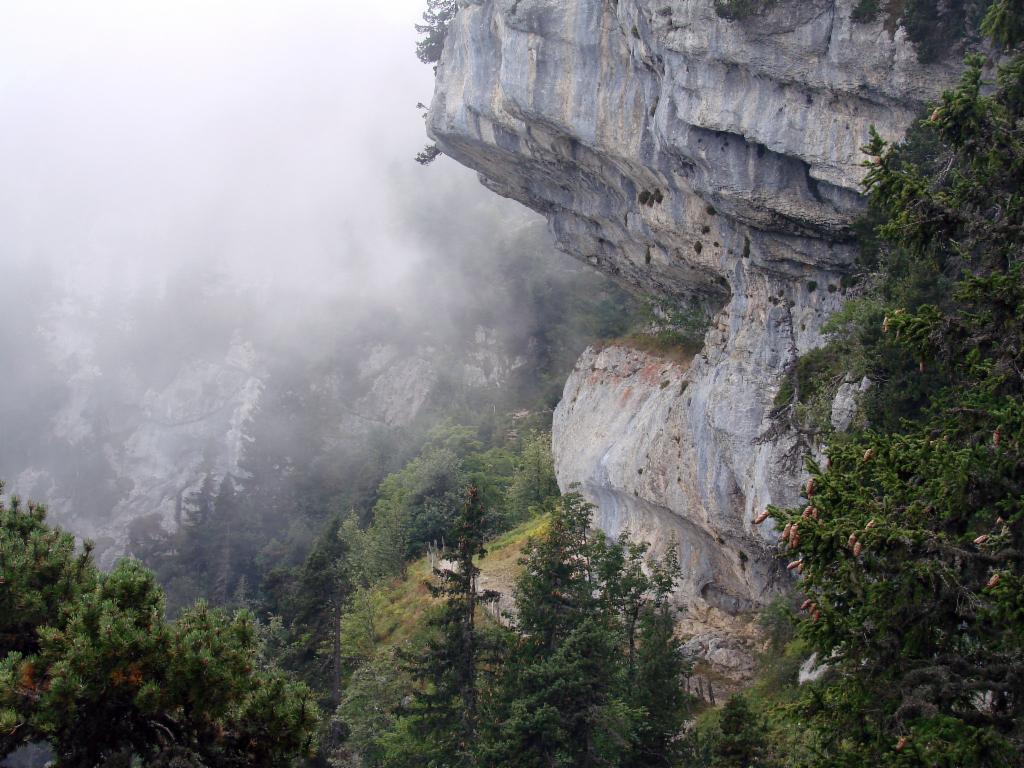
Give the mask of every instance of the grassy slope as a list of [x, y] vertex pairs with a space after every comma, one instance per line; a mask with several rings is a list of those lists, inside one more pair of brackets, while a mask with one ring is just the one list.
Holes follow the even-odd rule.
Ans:
[[[381, 651], [400, 646], [411, 640], [422, 626], [431, 608], [436, 602], [425, 585], [430, 575], [429, 560], [425, 557], [410, 564], [405, 579], [398, 579], [378, 588], [375, 602], [378, 607], [374, 619], [377, 650]], [[488, 555], [480, 561], [482, 586], [510, 595], [514, 581], [520, 570], [518, 560], [527, 541], [541, 533], [547, 524], [547, 516], [542, 516], [528, 521], [488, 542]]]

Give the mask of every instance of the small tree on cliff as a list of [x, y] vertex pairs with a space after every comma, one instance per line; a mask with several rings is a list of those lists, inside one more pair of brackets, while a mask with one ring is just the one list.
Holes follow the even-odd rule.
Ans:
[[417, 56], [423, 63], [434, 64], [440, 61], [449, 27], [458, 10], [457, 0], [427, 0], [427, 8], [423, 15], [424, 24], [417, 24], [416, 29], [422, 39], [417, 42], [416, 47]]

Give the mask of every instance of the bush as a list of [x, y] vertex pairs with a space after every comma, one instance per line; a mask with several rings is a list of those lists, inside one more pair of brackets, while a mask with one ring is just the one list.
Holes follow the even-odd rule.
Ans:
[[743, 20], [749, 18], [755, 14], [768, 9], [774, 4], [776, 0], [715, 0], [715, 11], [718, 16], [730, 21]]
[[857, 4], [853, 9], [851, 15], [852, 20], [859, 23], [867, 23], [875, 20], [878, 16], [880, 9], [879, 0], [859, 0]]
[[111, 573], [101, 573], [93, 563], [89, 545], [76, 554], [73, 537], [45, 524], [45, 508], [33, 505], [24, 510], [16, 498], [8, 505], [0, 501], [0, 560], [5, 578], [0, 579], [0, 759], [29, 743], [49, 742], [61, 765], [164, 764], [187, 765], [278, 765], [310, 752], [318, 716], [310, 689], [286, 679], [262, 660], [253, 617], [245, 610], [229, 615], [198, 603], [173, 623], [164, 619], [164, 596], [151, 573], [134, 560], [122, 560]]

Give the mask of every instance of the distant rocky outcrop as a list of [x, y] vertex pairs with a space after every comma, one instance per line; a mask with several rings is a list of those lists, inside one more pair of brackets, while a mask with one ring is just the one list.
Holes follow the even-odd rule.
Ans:
[[[130, 367], [105, 368], [82, 342], [72, 350], [63, 336], [51, 339], [50, 353], [69, 381], [62, 406], [51, 418], [49, 432], [38, 439], [50, 449], [21, 466], [1, 468], [10, 476], [8, 491], [47, 502], [53, 522], [96, 542], [100, 564], [109, 565], [124, 553], [132, 521], [143, 519], [172, 531], [182, 522], [184, 504], [209, 475], [216, 479], [231, 475], [244, 485], [246, 474], [243, 458], [252, 438], [246, 429], [259, 408], [266, 407], [263, 394], [272, 371], [281, 364], [251, 342], [235, 342], [221, 358], [183, 360], [166, 382], [145, 385]], [[409, 349], [382, 338], [339, 352], [335, 362], [296, 384], [304, 391], [296, 395], [323, 404], [327, 450], [343, 443], [356, 451], [364, 450], [371, 431], [407, 429], [430, 409], [452, 398], [451, 388], [500, 388], [527, 361], [506, 351], [491, 329], [479, 327], [463, 349], [429, 345]], [[323, 439], [321, 435], [308, 434], [308, 441]]]

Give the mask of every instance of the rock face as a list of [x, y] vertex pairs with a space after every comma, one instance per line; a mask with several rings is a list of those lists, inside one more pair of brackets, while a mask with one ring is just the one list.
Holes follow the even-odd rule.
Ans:
[[[567, 382], [564, 398], [554, 415], [553, 436], [557, 475], [564, 488], [578, 482], [582, 493], [597, 504], [596, 523], [612, 536], [628, 529], [633, 537], [649, 541], [657, 555], [674, 542], [678, 546], [682, 572], [680, 598], [691, 614], [716, 623], [761, 605], [772, 593], [782, 578], [762, 539], [749, 531], [746, 491], [740, 481], [754, 473], [751, 464], [757, 454], [743, 437], [743, 425], [759, 414], [759, 402], [741, 404], [729, 411], [723, 407], [715, 433], [707, 424], [708, 395], [698, 390], [704, 373], [700, 366], [682, 364], [625, 347], [613, 346], [601, 351], [587, 350]], [[765, 477], [762, 495], [783, 496], [788, 476]], [[731, 445], [731, 433], [739, 438]]]
[[717, 15], [714, 0], [465, 0], [448, 34], [427, 130], [446, 154], [477, 170], [486, 186], [545, 214], [561, 248], [665, 301], [701, 301], [716, 316], [700, 354], [687, 366], [621, 347], [586, 352], [572, 375], [555, 416], [554, 449], [559, 480], [564, 488], [576, 482], [599, 507], [599, 524], [613, 534], [627, 528], [662, 545], [675, 535], [687, 569], [679, 600], [697, 615], [731, 617], [766, 603], [782, 580], [766, 550], [775, 533], [756, 530], [751, 520], [765, 505], [798, 503], [800, 463], [793, 436], [771, 433], [769, 413], [782, 375], [797, 355], [822, 343], [821, 324], [842, 302], [841, 280], [855, 257], [849, 226], [863, 209], [861, 153], [872, 124], [888, 139], [899, 139], [922, 106], [955, 78], [954, 64], [922, 66], [896, 19], [860, 24], [849, 19], [855, 0], [778, 0], [748, 19], [729, 21]]
[[[238, 342], [228, 348], [222, 361], [194, 359], [183, 363], [161, 387], [145, 386], [131, 366], [102, 366], [87, 340], [67, 355], [61, 339], [54, 338], [49, 352], [67, 375], [68, 389], [64, 401], [52, 418], [52, 432], [45, 437], [54, 454], [38, 456], [27, 468], [16, 467], [10, 489], [27, 497], [46, 500], [53, 520], [80, 536], [95, 539], [99, 563], [107, 567], [122, 553], [130, 521], [146, 516], [156, 516], [171, 528], [180, 521], [182, 499], [199, 486], [205, 474], [237, 476], [245, 443], [244, 426], [256, 408], [262, 388], [263, 367], [251, 343]], [[89, 457], [68, 462], [64, 456]]]

